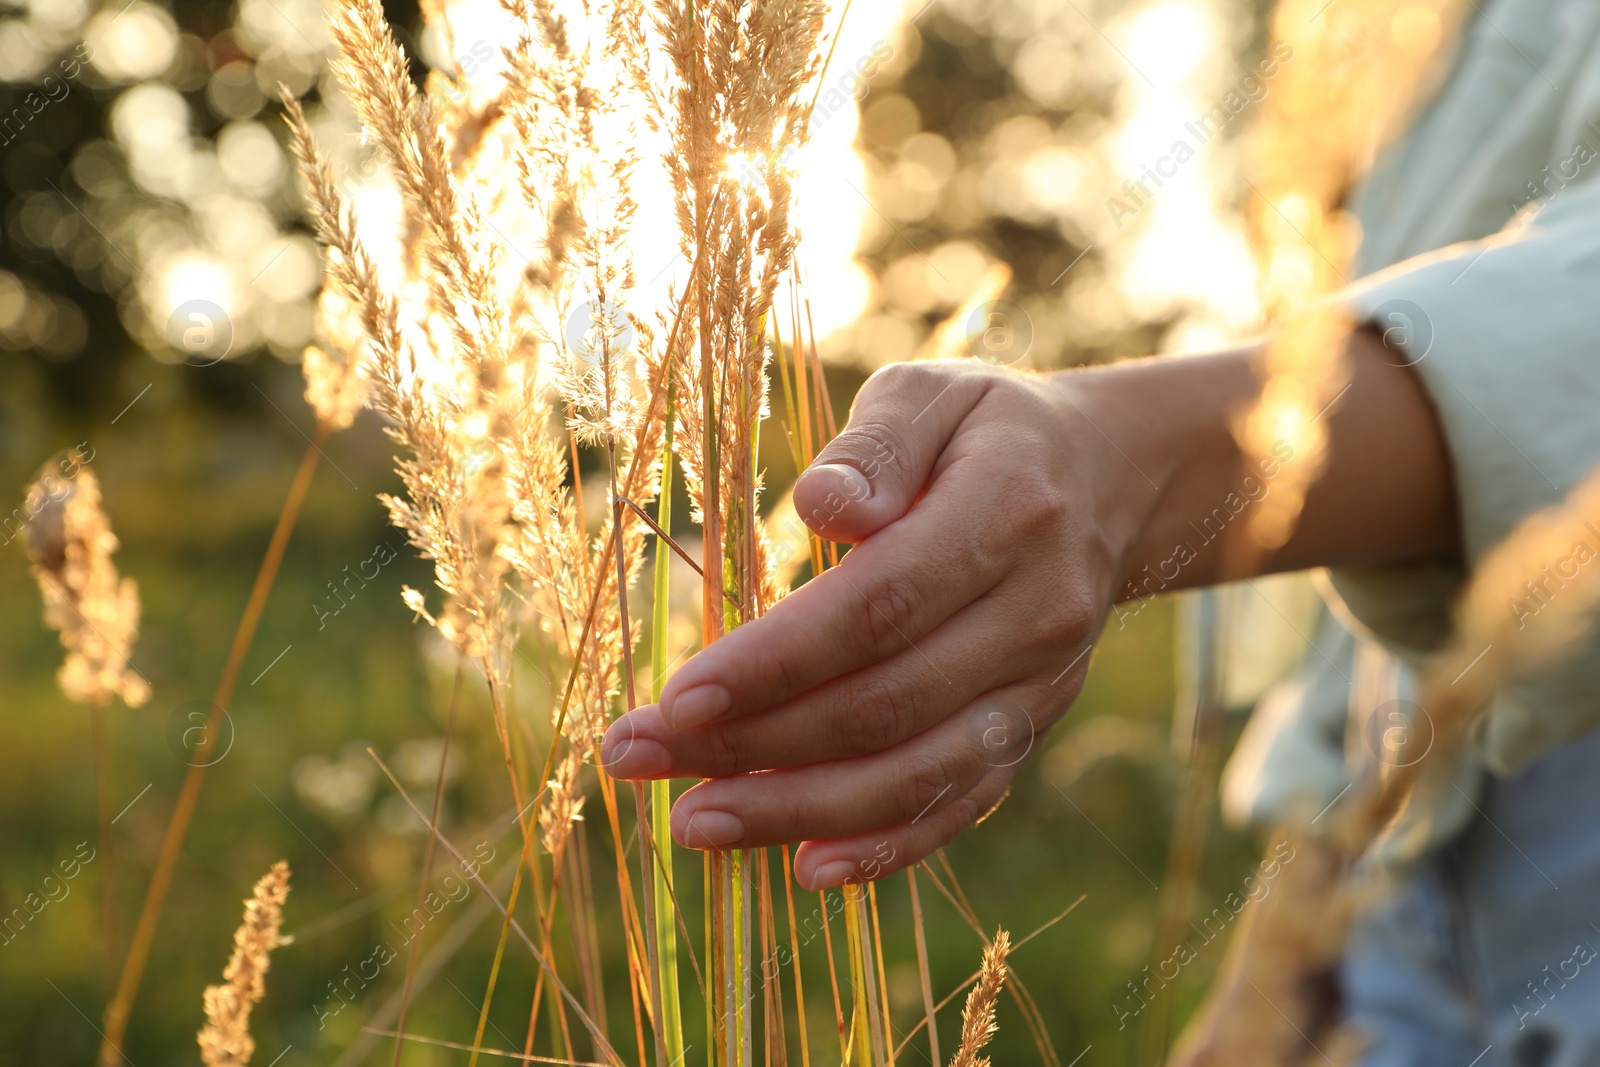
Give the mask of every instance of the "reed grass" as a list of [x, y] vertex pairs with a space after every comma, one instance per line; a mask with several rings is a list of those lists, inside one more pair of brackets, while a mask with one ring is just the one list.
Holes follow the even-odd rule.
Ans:
[[[634, 652], [649, 618], [649, 693], [658, 696], [670, 662], [670, 576], [675, 554], [699, 573], [701, 646], [764, 612], [784, 593], [762, 520], [757, 459], [773, 349], [796, 463], [805, 465], [837, 430], [794, 257], [790, 176], [777, 161], [801, 139], [821, 67], [826, 8], [813, 0], [559, 4], [551, 0], [503, 0], [518, 28], [497, 97], [481, 112], [435, 105], [409, 81], [406, 58], [373, 0], [346, 0], [331, 15], [337, 71], [369, 139], [379, 146], [418, 217], [395, 257], [405, 284], [387, 282], [297, 101], [286, 101], [317, 231], [328, 251], [328, 302], [361, 324], [361, 386], [399, 448], [404, 495], [385, 499], [392, 518], [434, 567], [440, 601], [408, 589], [405, 602], [482, 670], [523, 839], [470, 1054], [475, 1062], [508, 942], [514, 933], [540, 964], [522, 1056], [533, 1056], [544, 986], [556, 1056], [582, 1054], [566, 1016], [579, 1010], [550, 937], [558, 910], [568, 913], [574, 966], [587, 990], [586, 1046], [611, 1061], [597, 946], [587, 934], [594, 910], [583, 836], [573, 838], [593, 772], [614, 851], [638, 1060], [671, 1065], [689, 1055], [682, 1002], [685, 919], [669, 831], [670, 785], [632, 786], [636, 869], [615, 784], [589, 761], [611, 716], [636, 705]], [[768, 856], [736, 850], [704, 861], [705, 966], [688, 955], [705, 1000], [704, 1063], [739, 1067], [767, 1062], [788, 1059], [781, 979], [754, 1001], [758, 964], [777, 958], [779, 925]], [[875, 891], [852, 890], [844, 911], [852, 1019], [844, 1021], [824, 900], [824, 930], [838, 1023], [862, 1066], [895, 1062]], [[527, 629], [563, 664], [567, 677], [537, 778], [509, 719], [511, 671]], [[672, 185], [682, 269], [663, 285], [641, 285], [633, 265], [633, 185], [647, 162]], [[505, 269], [513, 251], [487, 215], [514, 202], [542, 233], [522, 270]], [[781, 869], [794, 965], [794, 1019], [802, 1064], [811, 1062], [788, 852]], [[592, 535], [577, 471], [587, 461], [603, 469], [610, 504]], [[699, 561], [677, 541], [671, 495], [680, 483], [702, 537]], [[662, 139], [661, 159], [646, 161], [615, 132], [643, 126]], [[651, 610], [633, 608], [647, 546], [655, 549]], [[788, 349], [773, 313], [779, 289], [791, 274]], [[839, 549], [812, 537], [812, 574], [838, 562]], [[514, 916], [530, 882], [537, 919], [529, 934]], [[478, 165], [471, 146], [496, 136], [495, 165]]]
[[66, 655], [56, 679], [67, 698], [102, 709], [116, 698], [130, 707], [139, 707], [150, 698], [150, 686], [129, 661], [138, 634], [140, 604], [136, 581], [119, 575], [112, 557], [120, 545], [102, 509], [99, 482], [84, 455], [76, 450], [46, 464], [26, 491], [24, 507], [29, 517], [24, 527], [25, 544], [44, 605], [45, 623], [58, 633]]
[[[797, 466], [805, 466], [838, 431], [800, 268], [787, 150], [801, 143], [839, 32], [822, 48], [829, 12], [821, 0], [501, 0], [517, 28], [492, 100], [433, 91], [460, 81], [460, 71], [435, 71], [421, 90], [377, 0], [338, 0], [328, 15], [338, 79], [414, 214], [390, 246], [376, 248], [299, 99], [283, 96], [312, 224], [325, 250], [325, 282], [303, 368], [317, 428], [292, 482], [223, 666], [202, 741], [182, 784], [107, 1011], [99, 1061], [116, 1062], [226, 710], [328, 437], [371, 408], [395, 445], [402, 492], [380, 500], [434, 572], [434, 590], [404, 589], [401, 599], [481, 676], [520, 837], [517, 861], [490, 881], [469, 866], [442, 826], [444, 781], [466, 675], [458, 668], [430, 812], [399, 793], [428, 832], [421, 859], [423, 889], [442, 846], [502, 917], [470, 1042], [407, 1033], [413, 998], [481, 921], [467, 915], [424, 958], [413, 942], [400, 986], [365, 1038], [392, 1037], [395, 1067], [411, 1042], [532, 1062], [682, 1063], [737, 1067], [812, 1061], [803, 949], [790, 851], [737, 850], [704, 858], [704, 956], [695, 955], [669, 823], [671, 785], [632, 786], [631, 812], [596, 757], [607, 724], [637, 704], [637, 650], [649, 619], [649, 695], [658, 698], [674, 656], [670, 578], [675, 555], [700, 576], [700, 647], [762, 614], [787, 591], [763, 518], [760, 439], [774, 368], [783, 388], [783, 425]], [[28, 533], [48, 615], [68, 651], [62, 689], [92, 705], [104, 851], [109, 761], [99, 714], [114, 695], [135, 706], [149, 691], [127, 660], [139, 620], [136, 589], [109, 564], [116, 542], [98, 509], [98, 484], [85, 468], [64, 500], [44, 502]], [[838, 943], [826, 893], [817, 896], [840, 1051], [859, 1067], [893, 1067], [898, 1056], [877, 887], [847, 886]], [[280, 931], [290, 872], [281, 862], [256, 884], [221, 983], [204, 990], [203, 1062], [244, 1066], [255, 1052], [248, 1026]], [[641, 283], [634, 268], [634, 184], [644, 168], [673, 188], [681, 268], [664, 283]], [[610, 837], [633, 1028], [631, 1060], [614, 1041], [590, 840]], [[521, 1052], [483, 1043], [502, 968], [523, 966], [524, 952], [537, 973]], [[992, 1029], [1008, 944], [1003, 933], [987, 947], [956, 1063], [972, 1064]], [[548, 742], [516, 711], [514, 662], [530, 643], [567, 681], [551, 690]], [[928, 1043], [938, 1063], [936, 1004], [915, 874], [909, 884]], [[493, 216], [508, 205], [535, 222], [537, 250], [520, 264]], [[686, 1026], [684, 961], [705, 1006], [698, 1051]], [[603, 468], [609, 508], [583, 499], [582, 468]], [[840, 547], [810, 535], [811, 575], [839, 563]], [[660, 139], [660, 158], [646, 160], [625, 133], [647, 129]], [[655, 560], [647, 612], [634, 606], [650, 547]], [[450, 41], [447, 5], [425, 3], [424, 16]], [[109, 972], [113, 949], [109, 882], [101, 906]], [[597, 793], [605, 830], [582, 830]], [[688, 526], [700, 528], [699, 560], [682, 542]], [[673, 491], [682, 488], [691, 514], [673, 516]], [[569, 939], [558, 951], [554, 924], [564, 915]]]
[[[474, 104], [435, 89], [462, 76], [443, 69], [421, 90], [377, 0], [336, 0], [329, 13], [339, 79], [415, 217], [389, 246], [373, 249], [299, 100], [284, 96], [312, 221], [326, 250], [326, 284], [303, 369], [318, 428], [293, 481], [224, 665], [201, 747], [182, 785], [106, 1017], [101, 1064], [116, 1062], [217, 734], [326, 440], [367, 406], [397, 447], [402, 493], [382, 498], [394, 523], [434, 568], [433, 590], [405, 589], [402, 600], [481, 676], [521, 840], [514, 867], [474, 885], [502, 917], [470, 1042], [406, 1033], [418, 975], [444, 962], [411, 949], [389, 1030], [396, 1067], [410, 1043], [537, 1062], [750, 1067], [820, 1057], [812, 1046], [790, 850], [707, 853], [697, 886], [670, 839], [671, 784], [630, 785], [631, 811], [596, 756], [606, 725], [638, 703], [637, 653], [648, 635], [648, 693], [657, 700], [676, 652], [671, 645], [673, 556], [698, 573], [700, 648], [766, 612], [788, 589], [763, 518], [760, 436], [779, 382], [783, 431], [797, 469], [806, 467], [838, 431], [803, 278], [785, 150], [801, 143], [833, 44], [822, 48], [829, 11], [820, 0], [501, 0], [516, 27], [493, 98]], [[1314, 300], [1343, 280], [1355, 237], [1342, 197], [1423, 71], [1419, 56], [1389, 38], [1380, 5], [1287, 0], [1275, 25], [1300, 51], [1270, 100], [1255, 218], [1276, 337], [1265, 362], [1262, 400], [1236, 426], [1247, 454], [1288, 439], [1299, 461], [1251, 523], [1255, 552], [1286, 539], [1326, 447], [1317, 419], [1346, 381], [1334, 351], [1348, 324]], [[1499, 688], [1569, 649], [1600, 602], [1600, 580], [1589, 578], [1526, 629], [1509, 627], [1499, 606], [1600, 512], [1600, 475], [1557, 508], [1531, 519], [1481, 565], [1464, 601], [1455, 638], [1429, 673], [1423, 699], [1440, 733], [1433, 758], [1370, 784], [1329, 841], [1291, 835], [1302, 858], [1240, 928], [1236, 951], [1179, 1063], [1276, 1063], [1295, 1042], [1327, 1035], [1314, 998], [1248, 1001], [1245, 989], [1300, 987], [1331, 965], [1364, 892], [1347, 874], [1407, 805], [1425, 800]], [[984, 943], [980, 969], [940, 1000], [931, 974], [917, 867], [906, 879], [923, 1012], [904, 1036], [893, 1019], [877, 886], [846, 886], [837, 940], [826, 894], [817, 895], [840, 1060], [858, 1067], [892, 1067], [924, 1027], [931, 1064], [941, 1065], [937, 1014], [970, 985], [951, 1067], [985, 1067], [1002, 992], [1014, 1002], [1045, 1064], [1060, 1067], [1043, 1013], [1008, 958], [1077, 905], [1014, 946], [1004, 929], [989, 938], [943, 854], [922, 875]], [[28, 541], [51, 623], [67, 651], [62, 690], [91, 707], [102, 848], [110, 858], [103, 711], [115, 696], [133, 707], [150, 694], [127, 660], [138, 625], [137, 591], [109, 562], [117, 543], [98, 508], [98, 484], [85, 468], [63, 501], [40, 497]], [[256, 885], [221, 984], [205, 990], [204, 1063], [246, 1065], [255, 1051], [248, 1026], [279, 932], [289, 870], [281, 862]], [[664, 282], [641, 282], [635, 267], [635, 184], [646, 174], [672, 188], [680, 268]], [[614, 1040], [599, 897], [589, 849], [609, 838], [633, 1033]], [[502, 973], [532, 960], [536, 975], [521, 1052], [484, 1045]], [[429, 833], [421, 861], [425, 889], [438, 846], [467, 867], [442, 825], [444, 776], [464, 678], [458, 673], [430, 812], [420, 809], [374, 752], [373, 758]], [[531, 643], [565, 681], [539, 728], [517, 715], [515, 661]], [[970, 311], [1006, 286], [998, 269], [929, 341], [924, 355], [946, 355]], [[1198, 823], [1181, 824], [1170, 863], [1180, 885], [1192, 885], [1199, 862]], [[535, 250], [525, 257], [492, 219], [509, 206], [533, 222]], [[810, 576], [840, 563], [841, 547], [809, 535]], [[604, 470], [606, 507], [582, 492], [584, 468]], [[684, 904], [699, 896], [704, 931], [697, 957]], [[1191, 778], [1191, 815], [1209, 795], [1205, 759]], [[792, 1024], [781, 972], [782, 918], [792, 964]], [[451, 41], [447, 4], [425, 2], [424, 17]], [[109, 878], [100, 919], [109, 961], [114, 948]], [[658, 160], [629, 135], [647, 130], [660, 140]], [[1430, 0], [1443, 26], [1458, 18], [1451, 0]], [[637, 606], [652, 549], [649, 610]], [[1178, 893], [1165, 920], [1175, 924], [1189, 903]], [[585, 829], [598, 797], [604, 828]], [[697, 526], [700, 559], [684, 543]], [[691, 513], [673, 515], [679, 488]], [[704, 1012], [685, 1011], [693, 987]]]

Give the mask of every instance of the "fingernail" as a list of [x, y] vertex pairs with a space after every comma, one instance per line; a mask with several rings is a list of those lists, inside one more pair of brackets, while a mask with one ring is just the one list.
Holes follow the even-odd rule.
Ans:
[[690, 815], [684, 829], [682, 843], [687, 848], [721, 848], [732, 845], [744, 839], [746, 835], [746, 827], [740, 818], [728, 812], [717, 810], [701, 810]]
[[694, 687], [679, 695], [673, 702], [666, 716], [673, 730], [681, 732], [699, 727], [723, 717], [732, 707], [731, 695], [721, 685], [707, 684]]
[[852, 880], [856, 875], [856, 864], [851, 860], [837, 860], [822, 864], [813, 872], [811, 880], [811, 890], [814, 891], [841, 886]]
[[633, 736], [620, 736], [614, 740], [608, 736], [602, 746], [602, 764], [606, 771], [614, 777], [624, 779], [648, 778], [661, 775], [668, 771], [671, 765], [671, 757], [665, 746], [652, 739]]
[[820, 476], [832, 479], [835, 484], [831, 488], [847, 500], [860, 502], [869, 499], [872, 494], [871, 484], [863, 473], [854, 467], [840, 463], [825, 463], [812, 466], [804, 473], [804, 478], [813, 479]]

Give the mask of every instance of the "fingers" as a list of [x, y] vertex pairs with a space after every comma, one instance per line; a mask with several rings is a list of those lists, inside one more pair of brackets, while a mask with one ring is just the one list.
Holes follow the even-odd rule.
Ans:
[[874, 881], [913, 865], [946, 845], [989, 814], [1003, 801], [1009, 786], [1009, 775], [995, 774], [988, 777], [963, 799], [927, 816], [889, 828], [842, 839], [801, 843], [794, 858], [795, 877], [806, 890], [817, 891], [847, 884]]
[[1035, 640], [1030, 630], [1037, 619], [1022, 617], [1024, 606], [995, 592], [961, 610], [924, 639], [887, 660], [829, 681], [763, 713], [724, 720], [701, 730], [680, 733], [670, 728], [657, 706], [640, 709], [613, 723], [601, 753], [608, 772], [619, 778], [675, 776], [715, 777], [872, 754], [903, 742], [960, 710], [978, 695], [1020, 680], [1031, 672], [1052, 669], [1060, 649]]
[[796, 482], [793, 501], [799, 516], [818, 534], [836, 542], [857, 543], [905, 515], [927, 486], [946, 447], [964, 419], [987, 391], [989, 378], [980, 371], [946, 363], [890, 365], [873, 375], [858, 393], [847, 428], [827, 446]]
[[667, 722], [678, 731], [698, 729], [725, 718], [764, 710], [819, 684], [906, 651], [956, 611], [987, 593], [1005, 575], [1004, 553], [994, 550], [983, 531], [994, 524], [992, 511], [984, 506], [994, 488], [975, 466], [940, 479], [913, 514], [850, 552], [841, 565], [822, 574], [761, 617], [741, 626], [702, 651], [673, 676], [663, 689], [660, 705]]
[[[872, 756], [712, 780], [691, 788], [675, 804], [671, 822], [673, 837], [686, 847], [723, 849], [756, 847], [796, 841], [843, 839], [902, 824], [917, 824], [952, 806], [968, 810], [982, 783], [993, 775], [1009, 780], [1025, 735], [1031, 740], [1031, 727], [1010, 730], [1015, 743], [994, 748], [993, 711], [1003, 719], [1026, 720], [1021, 705], [1028, 695], [1020, 686], [984, 695], [960, 713], [907, 742]], [[968, 811], [968, 824], [980, 813]]]

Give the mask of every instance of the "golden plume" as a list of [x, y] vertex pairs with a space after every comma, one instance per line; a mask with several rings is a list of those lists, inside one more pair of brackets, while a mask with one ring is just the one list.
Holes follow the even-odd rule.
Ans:
[[24, 528], [27, 549], [43, 600], [45, 624], [58, 631], [67, 655], [57, 677], [62, 690], [72, 700], [103, 707], [114, 695], [133, 708], [142, 704], [151, 696], [147, 681], [127, 662], [139, 631], [140, 605], [136, 581], [119, 576], [111, 556], [120, 546], [102, 509], [100, 487], [83, 454], [76, 450], [64, 458], [47, 464], [27, 490], [24, 507], [29, 517]]
[[290, 871], [287, 862], [280, 860], [255, 884], [251, 898], [245, 901], [244, 917], [234, 936], [234, 949], [223, 973], [223, 984], [206, 987], [203, 999], [207, 1022], [197, 1035], [203, 1063], [208, 1067], [246, 1067], [256, 1048], [248, 1028], [251, 1012], [265, 994], [265, 975], [269, 967], [271, 951], [286, 942], [281, 937], [282, 909], [288, 895]]
[[984, 952], [978, 979], [963, 1008], [960, 1046], [949, 1067], [990, 1067], [990, 1059], [980, 1054], [996, 1030], [996, 1004], [1008, 970], [1006, 960], [1011, 948], [1009, 934], [1001, 928]]

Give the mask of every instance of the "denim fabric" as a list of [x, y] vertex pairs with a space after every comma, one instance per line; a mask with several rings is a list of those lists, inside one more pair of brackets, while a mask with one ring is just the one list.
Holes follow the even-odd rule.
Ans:
[[1421, 861], [1383, 906], [1360, 919], [1352, 933], [1342, 974], [1348, 1019], [1371, 1039], [1362, 1067], [1590, 1067], [1600, 1064], [1600, 735], [1597, 731], [1551, 750], [1513, 779], [1490, 779], [1476, 803], [1478, 812], [1458, 838]]

